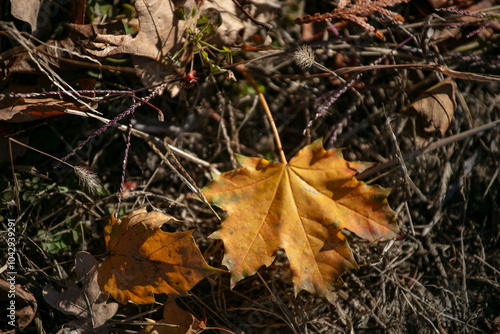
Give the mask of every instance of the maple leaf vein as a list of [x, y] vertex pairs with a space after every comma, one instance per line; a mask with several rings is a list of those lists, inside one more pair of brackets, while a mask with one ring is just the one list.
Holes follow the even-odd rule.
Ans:
[[[248, 246], [244, 255], [242, 258], [241, 264], [243, 264], [246, 260], [250, 251], [255, 243], [258, 236], [262, 236], [261, 231], [264, 224], [268, 223], [267, 219], [273, 205], [275, 201], [276, 195], [280, 187], [283, 176], [284, 169], [280, 169], [277, 173], [279, 172], [281, 171], [281, 175], [278, 179], [275, 185], [271, 199], [267, 208], [265, 216], [262, 218], [258, 228], [256, 232]], [[266, 178], [254, 183], [255, 184], [262, 182], [273, 177], [276, 173], [273, 173], [273, 174]], [[268, 241], [263, 238], [264, 242]]]

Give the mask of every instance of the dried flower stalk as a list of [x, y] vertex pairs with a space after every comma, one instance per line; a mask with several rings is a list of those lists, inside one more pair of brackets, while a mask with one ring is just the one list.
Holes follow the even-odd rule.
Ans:
[[374, 32], [379, 39], [386, 40], [382, 34], [382, 33], [368, 23], [366, 16], [370, 15], [377, 12], [399, 22], [403, 22], [404, 20], [402, 16], [397, 13], [391, 11], [385, 8], [398, 4], [408, 2], [408, 0], [378, 0], [374, 1], [368, 0], [361, 0], [347, 8], [347, 1], [340, 1], [339, 6], [331, 12], [322, 14], [318, 13], [298, 18], [294, 21], [298, 24], [310, 23], [326, 21], [331, 21], [334, 19], [343, 19], [357, 24], [367, 31]]

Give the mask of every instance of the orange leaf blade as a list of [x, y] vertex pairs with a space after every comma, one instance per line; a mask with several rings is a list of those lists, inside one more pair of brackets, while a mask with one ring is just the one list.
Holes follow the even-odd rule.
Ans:
[[144, 207], [117, 221], [112, 220], [106, 228], [106, 241], [109, 255], [99, 268], [98, 282], [102, 289], [108, 291], [117, 301], [124, 303], [131, 301], [141, 304], [147, 304], [155, 302], [154, 293], [178, 294], [184, 294], [205, 277], [222, 271], [208, 265], [203, 258], [192, 237], [193, 231], [174, 233], [163, 232], [160, 228], [164, 222], [171, 220], [171, 216], [158, 212], [147, 213]]

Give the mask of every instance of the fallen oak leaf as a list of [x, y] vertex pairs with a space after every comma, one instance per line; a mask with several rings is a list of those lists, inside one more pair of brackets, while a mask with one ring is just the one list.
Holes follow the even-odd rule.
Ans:
[[231, 271], [231, 287], [245, 277], [252, 275], [263, 265], [269, 266], [274, 260], [274, 253], [280, 248], [285, 251], [290, 263], [296, 296], [302, 289], [334, 301], [332, 291], [342, 283], [340, 276], [345, 270], [358, 267], [341, 229], [346, 228], [360, 237], [375, 242], [395, 238], [399, 230], [395, 220], [395, 212], [388, 206], [387, 197], [391, 190], [375, 186], [369, 186], [355, 179], [356, 169], [362, 170], [366, 165], [353, 162], [353, 168], [342, 157], [341, 150], [324, 151], [320, 138], [301, 150], [287, 165], [262, 159], [236, 156], [243, 168], [214, 176], [214, 181], [201, 191], [209, 201], [228, 211], [228, 216], [219, 230], [212, 234], [211, 238], [223, 240], [225, 249], [223, 264]]
[[210, 275], [223, 272], [222, 270], [209, 266], [203, 258], [192, 237], [193, 231], [173, 233], [162, 232], [161, 228], [164, 223], [176, 219], [169, 215], [157, 211], [147, 212], [146, 208], [141, 208], [118, 220], [113, 217], [105, 229], [105, 235], [106, 247], [108, 256], [99, 268], [98, 281], [101, 289], [108, 291], [117, 301], [124, 304], [130, 301], [140, 304], [149, 304], [155, 302], [154, 293], [159, 294], [163, 293], [181, 295], [186, 293], [201, 280]]
[[[68, 324], [72, 327], [83, 327], [86, 329], [92, 329], [100, 326], [106, 323], [118, 310], [118, 303], [107, 303], [109, 293], [101, 291], [97, 283], [97, 274], [98, 262], [91, 254], [84, 252], [77, 252], [75, 259], [75, 273], [79, 280], [81, 287], [73, 282], [68, 280], [68, 288], [63, 292], [59, 292], [47, 285], [43, 289], [43, 296], [46, 302], [53, 307], [66, 314], [76, 316], [79, 321]], [[99, 332], [107, 333], [107, 329]]]
[[[72, 102], [67, 98], [46, 96], [36, 91], [40, 91], [40, 87], [31, 86], [20, 86], [12, 85], [4, 93], [0, 95], [0, 121], [5, 121], [13, 123], [28, 122], [53, 117], [58, 117], [67, 115], [66, 110], [68, 109], [85, 111], [89, 109], [86, 106]], [[80, 82], [81, 89], [93, 89], [95, 86], [95, 80], [91, 79], [81, 79]], [[93, 108], [97, 108], [97, 103], [91, 102]], [[24, 95], [27, 97], [13, 97], [17, 95]], [[51, 89], [47, 87], [41, 87], [43, 89]], [[38, 93], [42, 96], [36, 96]]]
[[[186, 0], [180, 3], [172, 0], [141, 0], [133, 3], [138, 16], [139, 30], [136, 36], [127, 35], [119, 24], [96, 26], [71, 24], [69, 28], [80, 33], [84, 39], [87, 39], [86, 48], [87, 52], [99, 57], [108, 57], [120, 54], [130, 54], [159, 61], [166, 59], [167, 54], [173, 54], [186, 45], [186, 29], [193, 29], [191, 9], [196, 8], [198, 13], [206, 13], [213, 11], [219, 13], [221, 22], [218, 26], [216, 34], [217, 38], [210, 42], [224, 45], [232, 45], [246, 40], [260, 30], [248, 18], [244, 16], [231, 0], [209, 0], [200, 3], [194, 0]], [[262, 0], [257, 0], [249, 4], [249, 12], [259, 21], [266, 22], [272, 19], [275, 15], [273, 11], [280, 7], [276, 1]], [[181, 20], [177, 14], [181, 8], [185, 13], [185, 17]], [[95, 30], [105, 30], [105, 32], [95, 34]], [[186, 65], [189, 59], [186, 59], [180, 67]]]
[[15, 1], [11, 0], [11, 14], [17, 19], [23, 21], [27, 23], [31, 26], [31, 30], [34, 34], [37, 30], [38, 15], [42, 6], [42, 2], [25, 0], [19, 0]]

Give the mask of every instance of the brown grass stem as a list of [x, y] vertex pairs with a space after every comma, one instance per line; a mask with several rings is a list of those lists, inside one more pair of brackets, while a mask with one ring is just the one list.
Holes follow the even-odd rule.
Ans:
[[[427, 153], [446, 145], [451, 144], [458, 141], [463, 140], [478, 133], [492, 129], [500, 126], [500, 120], [497, 120], [486, 124], [469, 130], [440, 140], [420, 149], [414, 151], [403, 155], [403, 161], [407, 161], [415, 158], [425, 153]], [[375, 166], [371, 168], [366, 170], [360, 174], [356, 176], [357, 179], [362, 181], [366, 180], [372, 176], [382, 171], [395, 166], [399, 164], [399, 159], [394, 159], [389, 161]]]

